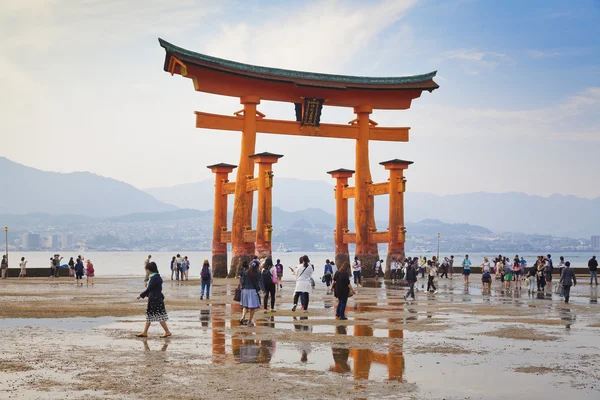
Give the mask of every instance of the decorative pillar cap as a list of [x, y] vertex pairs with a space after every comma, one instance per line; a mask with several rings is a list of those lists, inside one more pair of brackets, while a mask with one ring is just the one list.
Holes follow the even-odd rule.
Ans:
[[234, 169], [238, 167], [235, 165], [224, 163], [220, 163], [212, 165], [206, 167], [209, 169], [214, 173], [221, 172], [231, 173]]
[[340, 168], [340, 169], [329, 171], [326, 173], [332, 175], [333, 178], [350, 178], [355, 172], [354, 170], [344, 169], [345, 168]]
[[395, 159], [386, 161], [380, 163], [380, 165], [382, 165], [387, 169], [389, 170], [394, 169], [406, 169], [414, 162], [405, 160], [398, 159]]
[[259, 153], [249, 156], [249, 158], [254, 160], [255, 163], [277, 163], [278, 159], [283, 157], [283, 155], [276, 154], [267, 152], [261, 152], [263, 153]]

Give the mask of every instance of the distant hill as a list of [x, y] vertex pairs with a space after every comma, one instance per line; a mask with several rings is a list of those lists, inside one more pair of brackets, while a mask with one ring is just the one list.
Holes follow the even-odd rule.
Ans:
[[[431, 219], [436, 219], [451, 223], [465, 223], [483, 226], [497, 232], [518, 232], [532, 234], [548, 234], [557, 236], [584, 237], [600, 234], [600, 198], [590, 200], [573, 196], [553, 195], [549, 197], [534, 196], [521, 193], [473, 193], [441, 196], [429, 193], [406, 192], [406, 223]], [[333, 194], [333, 185], [323, 181], [313, 181], [276, 177], [273, 192], [273, 205], [287, 211], [295, 211], [309, 209], [320, 209], [332, 215], [335, 211], [335, 204]], [[214, 181], [202, 181], [201, 182], [167, 188], [149, 189], [146, 191], [162, 201], [173, 201], [177, 206], [182, 207], [208, 210], [213, 207], [213, 195]], [[387, 196], [380, 196], [375, 200], [375, 213], [377, 221], [387, 221], [388, 203]], [[172, 196], [175, 191], [178, 195]]]
[[55, 215], [60, 214], [68, 214], [83, 215], [93, 217], [105, 217], [129, 214], [136, 212], [157, 212], [175, 210], [176, 206], [160, 202], [150, 195], [126, 183], [87, 172], [61, 173], [43, 171], [13, 162], [4, 157], [0, 157], [0, 185], [3, 194], [0, 198], [0, 211], [7, 214], [46, 213]]

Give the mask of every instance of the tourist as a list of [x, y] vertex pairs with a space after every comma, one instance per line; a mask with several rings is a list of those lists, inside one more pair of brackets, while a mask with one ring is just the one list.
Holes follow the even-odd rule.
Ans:
[[375, 275], [376, 283], [378, 280], [379, 276], [382, 269], [383, 264], [383, 260], [379, 260], [374, 264]]
[[179, 281], [181, 276], [181, 280], [183, 280], [182, 271], [182, 267], [183, 259], [180, 254], [177, 254], [176, 259], [176, 280]]
[[182, 270], [186, 281], [190, 280], [189, 279], [189, 276], [190, 262], [187, 256], [185, 256], [182, 265]]
[[54, 276], [54, 257], [51, 257], [50, 260], [50, 276], [48, 277], [53, 278]]
[[[251, 327], [255, 326], [254, 323], [254, 316], [256, 309], [260, 308], [261, 304], [259, 292], [264, 290], [263, 280], [260, 277], [259, 264], [253, 262], [249, 267], [247, 261], [242, 262], [248, 267], [242, 274], [240, 278], [240, 285], [242, 290], [241, 297], [241, 304], [243, 311], [240, 321], [241, 325], [247, 325]], [[247, 315], [249, 319], [245, 319]]]
[[417, 280], [417, 260], [415, 259], [412, 264], [409, 264], [406, 271], [406, 279], [408, 283], [409, 287], [408, 292], [404, 296], [404, 300], [407, 300], [408, 296], [415, 300], [414, 286]]
[[448, 266], [450, 273], [450, 279], [452, 279], [453, 273], [453, 269], [454, 257], [455, 256], [451, 255], [449, 261]]
[[200, 279], [201, 283], [200, 296], [200, 300], [204, 300], [204, 293], [206, 289], [206, 300], [210, 300], [210, 286], [212, 283], [213, 276], [212, 272], [212, 268], [208, 262], [208, 260], [204, 260], [202, 264], [202, 268], [200, 268]]
[[515, 283], [515, 290], [520, 290], [521, 288], [521, 276], [523, 272], [522, 269], [520, 261], [518, 255], [514, 258], [512, 270], [513, 270], [513, 275]]
[[448, 257], [444, 257], [444, 259], [442, 263], [441, 264], [441, 278], [444, 278], [444, 275], [447, 279], [448, 277], [448, 267], [449, 269]]
[[258, 256], [255, 255], [249, 265], [249, 267], [254, 267], [258, 268], [260, 265], [260, 261], [258, 260]]
[[487, 271], [489, 274], [491, 270], [491, 264], [488, 258], [489, 257], [484, 257], [484, 259], [481, 265], [480, 266], [483, 274], [487, 269]]
[[91, 286], [94, 287], [94, 284], [95, 270], [91, 260], [88, 259], [86, 262], [86, 288], [91, 282]]
[[60, 274], [60, 263], [63, 258], [59, 254], [55, 254], [54, 257], [53, 261], [54, 267], [54, 277], [58, 278]]
[[397, 278], [398, 270], [400, 266], [395, 257], [393, 257], [391, 262], [390, 265], [390, 278], [394, 283]]
[[19, 277], [20, 279], [25, 277], [26, 275], [26, 268], [27, 262], [24, 257], [21, 258], [20, 266], [20, 270]]
[[484, 261], [481, 265], [482, 269], [482, 276], [481, 280], [482, 284], [482, 292], [489, 291], [491, 290], [491, 282], [492, 284], [491, 275], [491, 266], [489, 261], [487, 257], [484, 257]]
[[560, 256], [559, 259], [559, 263], [558, 267], [559, 271], [559, 276], [562, 275], [562, 271], [565, 266], [565, 263], [564, 256]]
[[79, 258], [78, 257], [75, 267], [76, 285], [81, 284], [81, 286], [83, 286], [83, 282], [82, 281], [84, 273], [84, 268], [83, 261]]
[[471, 260], [470, 260], [468, 255], [465, 255], [465, 258], [462, 263], [463, 270], [464, 282], [467, 286], [469, 283], [469, 278], [471, 266]]
[[545, 270], [546, 278], [547, 283], [551, 283], [552, 281], [553, 265], [553, 261], [550, 254], [548, 254], [547, 257], [546, 261], [545, 259], [546, 266]]
[[592, 285], [592, 282], [595, 281], [595, 285], [598, 285], [597, 274], [598, 266], [598, 262], [595, 255], [589, 260], [588, 264], [588, 268], [590, 272], [590, 285]]
[[559, 282], [562, 286], [562, 291], [564, 295], [565, 299], [565, 303], [569, 303], [570, 292], [571, 286], [576, 286], [576, 277], [573, 269], [570, 268], [570, 262], [567, 261], [564, 268]]
[[421, 260], [419, 268], [421, 274], [421, 278], [424, 278], [425, 274], [425, 268], [427, 264], [427, 259], [424, 255], [423, 258]]
[[269, 298], [270, 296], [270, 311], [275, 313], [275, 296], [277, 283], [276, 270], [271, 257], [267, 257], [263, 265], [262, 273], [262, 277], [265, 294], [264, 299], [264, 307], [265, 313], [269, 312], [268, 308]]
[[6, 255], [4, 255], [3, 254], [2, 259], [0, 266], [1, 276], [2, 279], [6, 279], [7, 277], [8, 263]]
[[147, 265], [151, 262], [152, 255], [148, 255], [148, 256], [144, 263], [145, 277], [144, 281], [146, 286], [148, 285], [149, 277], [149, 273], [147, 267], [146, 269]]
[[174, 275], [176, 272], [176, 256], [173, 256], [170, 263], [171, 276], [171, 280], [173, 280]]
[[511, 283], [513, 279], [513, 274], [512, 265], [508, 259], [507, 260], [504, 265], [504, 280], [505, 288], [506, 290], [510, 290]]
[[[535, 262], [528, 271], [527, 273], [527, 277], [529, 281], [528, 292], [533, 293], [536, 291], [537, 281], [537, 268]], [[527, 265], [526, 262], [525, 265]]]
[[427, 265], [428, 267], [428, 277], [427, 292], [433, 292], [433, 294], [437, 294], [437, 290], [434, 283], [434, 279], [436, 278], [437, 271], [437, 267], [435, 262], [433, 260], [429, 260]]
[[354, 290], [351, 285], [349, 271], [349, 262], [344, 262], [339, 270], [335, 273], [334, 280], [334, 295], [338, 300], [338, 304], [336, 310], [336, 319], [347, 320], [345, 313], [347, 303], [350, 293], [354, 294]]
[[546, 267], [546, 264], [543, 258], [543, 256], [538, 257], [537, 270], [537, 288], [538, 292], [541, 291], [545, 290], [546, 282], [546, 275], [545, 271]]
[[159, 273], [155, 262], [150, 261], [145, 267], [149, 279], [147, 283], [147, 287], [145, 291], [140, 294], [137, 299], [141, 299], [148, 298], [147, 307], [147, 316], [145, 326], [143, 332], [137, 335], [137, 337], [148, 337], [148, 331], [152, 322], [159, 322], [161, 326], [164, 330], [164, 334], [159, 337], [166, 338], [172, 335], [167, 325], [168, 316], [165, 307], [164, 300], [164, 296], [162, 292], [162, 287], [163, 281]]
[[[331, 262], [328, 258], [324, 267], [323, 277], [322, 281], [326, 284], [327, 288], [327, 294], [331, 294], [331, 289], [330, 289], [332, 281], [333, 273], [333, 269], [330, 263]], [[376, 271], [376, 275], [378, 274]]]
[[361, 286], [362, 282], [361, 277], [362, 266], [361, 262], [357, 256], [355, 256], [354, 261], [352, 267], [353, 272], [354, 284], [356, 287]]
[[295, 293], [293, 303], [292, 311], [296, 311], [298, 300], [300, 298], [302, 309], [307, 312], [309, 301], [309, 296], [312, 290], [312, 287], [310, 283], [311, 278], [314, 271], [314, 266], [310, 262], [309, 257], [305, 255], [299, 260], [303, 261], [294, 269], [290, 268], [291, 272], [296, 278], [296, 286], [294, 291]]
[[276, 270], [279, 289], [282, 289], [283, 274], [284, 268], [280, 261], [280, 259], [277, 259], [277, 262], [275, 266]]
[[75, 262], [73, 259], [73, 257], [70, 257], [68, 264], [69, 272], [69, 277], [75, 280]]

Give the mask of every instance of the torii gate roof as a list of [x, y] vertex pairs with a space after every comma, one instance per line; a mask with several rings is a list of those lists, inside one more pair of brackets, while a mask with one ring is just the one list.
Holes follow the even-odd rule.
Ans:
[[193, 79], [196, 90], [204, 92], [235, 97], [254, 96], [267, 100], [297, 103], [304, 97], [326, 99], [325, 105], [350, 107], [361, 106], [370, 106], [377, 109], [406, 109], [410, 107], [410, 102], [425, 90], [431, 92], [439, 87], [433, 80], [437, 71], [421, 75], [398, 77], [368, 77], [326, 74], [282, 69], [251, 65], [218, 58], [190, 51], [174, 45], [159, 38], [159, 42], [166, 52], [164, 67], [165, 71], [182, 75]]

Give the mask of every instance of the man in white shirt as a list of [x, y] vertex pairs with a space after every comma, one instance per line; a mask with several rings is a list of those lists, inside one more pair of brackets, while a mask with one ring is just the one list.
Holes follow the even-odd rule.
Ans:
[[395, 257], [393, 257], [391, 262], [390, 265], [390, 277], [393, 283], [397, 278], [397, 276], [399, 267], [399, 263], [397, 262]]
[[354, 284], [357, 286], [361, 286], [362, 282], [361, 277], [362, 266], [361, 261], [357, 258], [359, 257], [355, 257], [352, 266], [354, 280]]

